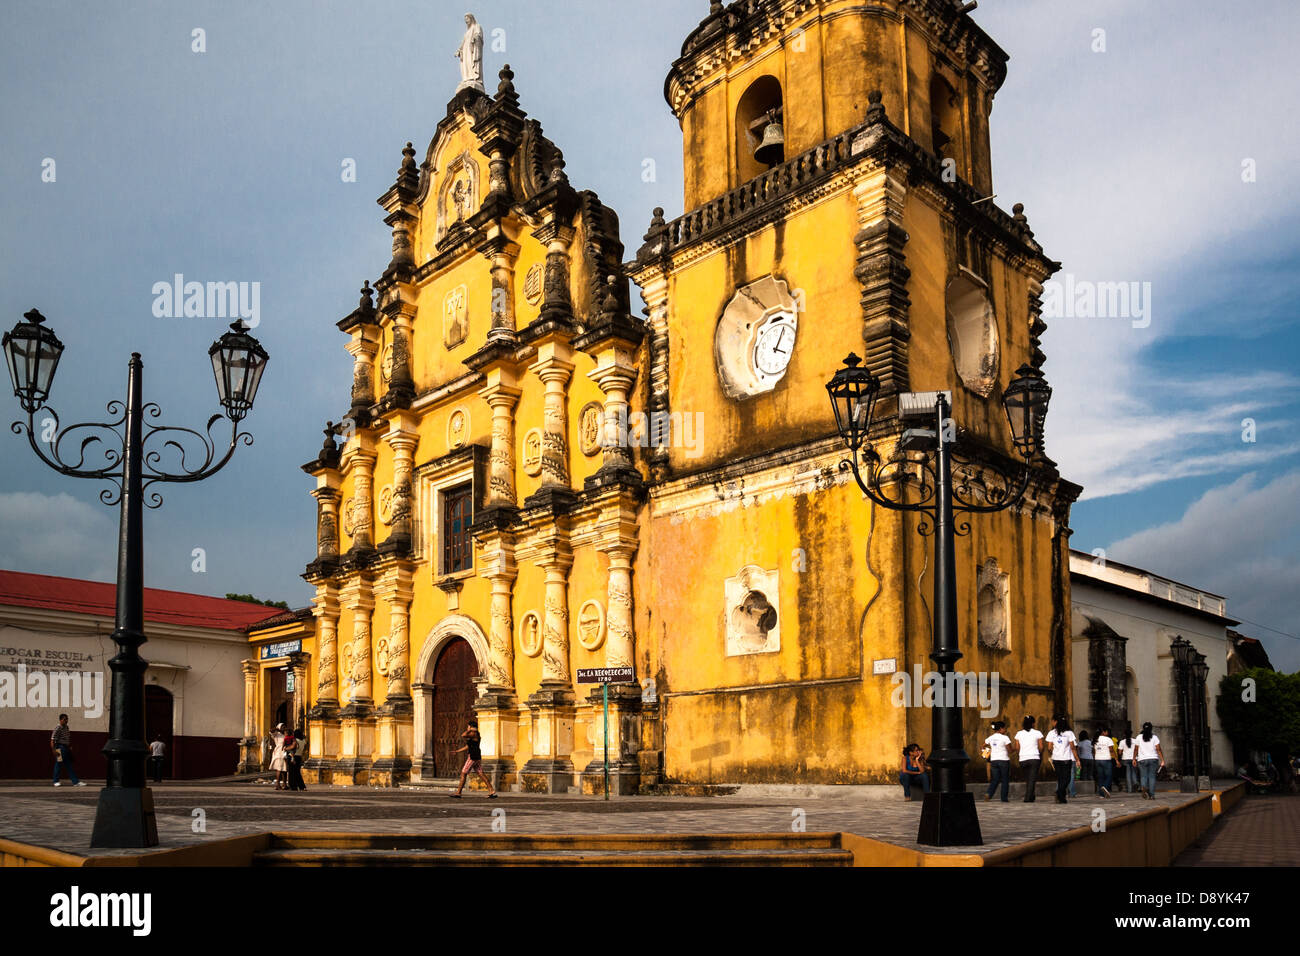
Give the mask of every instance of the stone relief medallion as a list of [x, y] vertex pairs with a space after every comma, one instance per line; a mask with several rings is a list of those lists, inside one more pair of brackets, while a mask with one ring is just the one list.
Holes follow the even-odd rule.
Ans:
[[539, 616], [536, 611], [528, 611], [521, 619], [519, 625], [519, 646], [522, 653], [529, 657], [536, 657], [541, 653], [543, 645], [541, 624]]
[[536, 306], [541, 302], [543, 290], [543, 266], [538, 263], [531, 266], [526, 272], [523, 290], [525, 299], [529, 305]]
[[601, 450], [601, 433], [603, 424], [604, 410], [603, 405], [598, 402], [591, 402], [584, 406], [580, 413], [579, 418], [580, 449], [584, 455], [590, 457], [595, 455]]
[[735, 577], [724, 580], [725, 622], [725, 656], [737, 656], [780, 651], [779, 580], [779, 569], [766, 571], [756, 565], [745, 566]]
[[522, 467], [525, 473], [531, 476], [540, 474], [542, 467], [542, 432], [540, 428], [533, 428], [525, 434], [523, 441]]
[[469, 424], [468, 412], [463, 408], [456, 408], [449, 417], [447, 431], [447, 441], [450, 448], [460, 448], [466, 443]]
[[603, 607], [598, 601], [592, 599], [585, 602], [579, 609], [577, 621], [578, 641], [581, 646], [588, 650], [597, 650], [603, 642], [605, 634], [605, 613]]
[[444, 298], [443, 307], [443, 320], [444, 346], [449, 349], [456, 347], [465, 341], [467, 334], [468, 321], [467, 312], [467, 287], [463, 284], [449, 291]]
[[353, 537], [355, 533], [355, 524], [354, 520], [355, 512], [355, 499], [349, 497], [342, 502], [343, 529], [349, 537]]
[[384, 347], [380, 363], [380, 373], [384, 383], [388, 383], [391, 381], [393, 365], [393, 349], [391, 344]]
[[377, 512], [380, 522], [385, 525], [391, 525], [393, 521], [394, 485], [388, 484], [381, 488], [378, 495]]

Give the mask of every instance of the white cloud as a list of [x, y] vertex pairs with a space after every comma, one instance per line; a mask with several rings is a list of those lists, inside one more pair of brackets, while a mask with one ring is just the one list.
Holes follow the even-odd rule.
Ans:
[[83, 502], [65, 493], [50, 495], [34, 492], [0, 492], [0, 567], [10, 570], [98, 580], [112, 580], [115, 575], [115, 548], [118, 511], [100, 505]]
[[[1140, 531], [1108, 546], [1105, 553], [1113, 558], [1227, 597], [1228, 616], [1297, 634], [1297, 585], [1300, 579], [1300, 470], [1295, 469], [1261, 486], [1253, 473], [1210, 490], [1192, 503], [1178, 520]], [[1276, 667], [1292, 671], [1300, 667], [1300, 642], [1243, 623], [1240, 630], [1262, 640]]]

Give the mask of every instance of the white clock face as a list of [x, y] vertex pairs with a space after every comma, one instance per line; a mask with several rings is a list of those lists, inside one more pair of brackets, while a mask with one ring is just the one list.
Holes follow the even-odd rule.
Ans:
[[791, 360], [796, 334], [794, 326], [778, 320], [769, 322], [759, 331], [754, 348], [754, 365], [757, 370], [766, 375], [779, 375], [783, 373]]

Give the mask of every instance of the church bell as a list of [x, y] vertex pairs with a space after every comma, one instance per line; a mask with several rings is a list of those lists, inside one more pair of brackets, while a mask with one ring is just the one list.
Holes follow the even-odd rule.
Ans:
[[770, 167], [780, 164], [784, 159], [784, 138], [782, 124], [774, 119], [766, 125], [759, 143], [754, 152], [754, 156], [756, 160]]

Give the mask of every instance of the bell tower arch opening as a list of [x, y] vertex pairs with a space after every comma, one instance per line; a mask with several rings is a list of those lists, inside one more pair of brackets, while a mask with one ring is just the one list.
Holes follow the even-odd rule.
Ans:
[[746, 182], [784, 161], [784, 106], [781, 83], [771, 74], [756, 78], [746, 89], [738, 101], [735, 118], [736, 185]]

